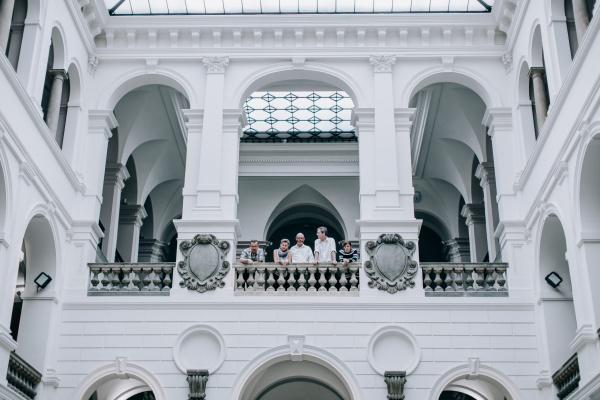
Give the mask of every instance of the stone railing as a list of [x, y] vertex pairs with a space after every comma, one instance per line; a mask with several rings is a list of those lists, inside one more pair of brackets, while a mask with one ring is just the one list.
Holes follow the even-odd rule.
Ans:
[[426, 296], [452, 296], [456, 297], [465, 296], [508, 296], [508, 289], [506, 285], [506, 271], [509, 265], [505, 263], [420, 263], [423, 275], [423, 285]]
[[575, 354], [553, 374], [552, 379], [558, 390], [557, 397], [562, 400], [568, 396], [578, 388], [580, 379], [580, 375], [577, 354]]
[[272, 263], [260, 263], [252, 265], [242, 264], [235, 264], [236, 293], [254, 294], [277, 293], [317, 294], [323, 293], [332, 294], [332, 292], [343, 294], [358, 294], [359, 288], [359, 278], [360, 262], [343, 267], [339, 264], [295, 264], [283, 265]]
[[90, 271], [90, 284], [88, 291], [88, 296], [125, 295], [156, 295], [169, 296], [172, 285], [172, 275], [175, 263], [114, 263], [102, 264], [94, 263], [89, 265]]
[[7, 376], [8, 386], [15, 391], [26, 398], [33, 400], [37, 394], [35, 389], [41, 380], [42, 374], [37, 371], [14, 352], [11, 352], [10, 355]]

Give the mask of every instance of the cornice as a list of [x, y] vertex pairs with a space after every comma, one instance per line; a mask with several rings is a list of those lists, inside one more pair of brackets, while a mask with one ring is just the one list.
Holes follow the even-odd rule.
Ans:
[[338, 158], [334, 159], [328, 158], [311, 158], [305, 157], [307, 158], [240, 158], [240, 163], [284, 163], [288, 164], [293, 163], [311, 163], [330, 163], [334, 164], [347, 163], [358, 163], [358, 158]]

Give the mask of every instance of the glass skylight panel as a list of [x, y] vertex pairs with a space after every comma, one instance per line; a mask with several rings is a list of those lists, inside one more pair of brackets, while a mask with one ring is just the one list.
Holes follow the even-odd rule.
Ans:
[[422, 12], [489, 12], [494, 0], [485, 1], [489, 6], [484, 5], [481, 0], [319, 0], [104, 0], [112, 15], [195, 14], [276, 14], [284, 13], [299, 14], [330, 13], [399, 13]]
[[292, 92], [278, 91], [262, 92], [254, 92], [246, 101], [244, 107], [247, 115], [248, 125], [241, 140], [247, 142], [352, 142], [357, 140], [354, 129], [350, 123], [352, 109], [354, 105], [351, 99], [344, 91], [296, 91]]

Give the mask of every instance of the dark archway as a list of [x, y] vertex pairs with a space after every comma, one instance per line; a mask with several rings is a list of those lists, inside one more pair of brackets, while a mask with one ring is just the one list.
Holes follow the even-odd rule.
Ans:
[[459, 392], [453, 391], [443, 391], [439, 399], [440, 400], [476, 400], [471, 396], [467, 394]]

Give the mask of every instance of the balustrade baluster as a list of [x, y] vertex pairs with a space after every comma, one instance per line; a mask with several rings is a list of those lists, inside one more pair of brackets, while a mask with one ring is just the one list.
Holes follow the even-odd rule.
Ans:
[[111, 269], [110, 267], [104, 267], [100, 269], [103, 275], [101, 280], [102, 286], [99, 291], [108, 291], [109, 289], [108, 284], [109, 286], [110, 281], [109, 276]]
[[100, 281], [98, 276], [100, 272], [100, 268], [96, 267], [92, 267], [91, 269], [92, 273], [91, 283], [92, 287], [88, 290], [93, 291], [99, 291], [99, 289], [98, 285]]
[[267, 281], [267, 291], [275, 291], [274, 285], [276, 281], [275, 281], [274, 277], [274, 273], [275, 267], [267, 267], [267, 271], [269, 275]]
[[503, 292], [507, 291], [507, 288], [505, 287], [506, 281], [504, 274], [506, 270], [505, 268], [501, 267], [495, 269], [498, 274], [496, 281], [498, 284], [498, 291]]
[[327, 267], [319, 267], [318, 265], [317, 270], [319, 272], [320, 276], [318, 281], [320, 286], [318, 290], [319, 291], [327, 291], [326, 287], [325, 286], [327, 282], [326, 277], [325, 279], [325, 274], [327, 270]]
[[351, 276], [350, 283], [350, 290], [351, 292], [358, 291], [358, 282], [359, 284], [357, 277], [358, 267], [350, 267]]
[[484, 275], [485, 267], [476, 267], [475, 270], [476, 274], [477, 274], [476, 281], [478, 288], [477, 286], [477, 291], [485, 291], [484, 282], [485, 282]]
[[467, 285], [467, 291], [474, 291], [474, 290], [473, 286], [474, 282], [473, 274], [475, 273], [473, 268], [469, 267], [467, 267], [466, 266], [465, 271], [467, 275], [466, 283]]
[[171, 269], [169, 268], [164, 268], [164, 271], [163, 286], [161, 290], [161, 291], [168, 292], [171, 290], [171, 285], [172, 283], [170, 275], [171, 273]]
[[442, 284], [441, 273], [443, 269], [442, 267], [435, 267], [434, 270], [435, 275], [434, 282], [436, 286], [434, 290], [435, 291], [444, 291], [443, 287], [442, 289]]
[[338, 291], [336, 287], [338, 280], [336, 276], [336, 272], [338, 272], [338, 268], [336, 267], [330, 267], [328, 268], [330, 275], [330, 277], [328, 281], [329, 283], [329, 287], [328, 291]]
[[236, 290], [239, 291], [244, 291], [244, 280], [243, 276], [245, 269], [246, 268], [236, 268], [237, 278], [236, 280], [237, 286]]
[[497, 291], [497, 290], [494, 286], [496, 280], [494, 276], [494, 269], [487, 269], [486, 267], [487, 280], [486, 278], [487, 287], [487, 291]]
[[150, 276], [151, 268], [149, 267], [143, 267], [142, 270], [144, 274], [145, 274], [142, 282], [143, 284], [142, 291], [150, 291], [150, 283], [152, 282]]
[[444, 268], [444, 271], [446, 275], [446, 279], [444, 281], [446, 285], [445, 291], [448, 292], [452, 292], [456, 290], [453, 286], [453, 284], [454, 280], [452, 275], [453, 273], [453, 269], [451, 268]]
[[275, 290], [278, 291], [285, 291], [285, 286], [284, 288], [285, 282], [285, 276], [287, 269], [285, 266], [280, 266], [282, 267], [277, 267], [276, 269], [279, 275], [277, 280], [278, 286], [279, 287]]
[[264, 266], [260, 266], [258, 267], [257, 268], [258, 272], [258, 276], [257, 280], [258, 288], [259, 291], [264, 291], [265, 289], [265, 268]]
[[139, 267], [134, 267], [132, 268], [133, 274], [133, 280], [132, 278], [133, 287], [130, 289], [133, 291], [140, 291], [140, 282], [141, 282], [140, 278], [141, 268]]
[[307, 290], [306, 287], [306, 277], [305, 279], [306, 268], [298, 268], [299, 275], [298, 282], [298, 287], [297, 291], [301, 291], [304, 292]]
[[348, 291], [348, 290], [347, 286], [348, 282], [346, 275], [349, 271], [349, 268], [347, 267], [345, 268], [340, 268], [340, 277], [339, 281], [340, 285], [339, 291]]
[[289, 277], [288, 278], [288, 286], [287, 291], [296, 291], [296, 286], [295, 288], [296, 280], [295, 276], [296, 268], [296, 267], [290, 265], [288, 268]]
[[160, 286], [162, 282], [160, 275], [162, 271], [162, 267], [153, 267], [152, 269], [154, 276], [152, 280], [153, 286], [152, 284], [151, 291], [160, 291]]
[[433, 267], [424, 267], [423, 270], [423, 282], [425, 286], [424, 291], [429, 292], [429, 291], [433, 291], [433, 288], [431, 286], [433, 282], [430, 276], [431, 272], [433, 271]]
[[317, 291], [316, 290], [315, 286], [317, 282], [315, 276], [315, 274], [317, 270], [317, 268], [311, 267], [308, 268], [310, 276], [308, 281], [309, 285], [308, 291], [311, 292]]
[[129, 291], [130, 289], [130, 285], [131, 279], [130, 281], [131, 268], [127, 267], [123, 267], [122, 270], [123, 274], [122, 285], [120, 291]]
[[256, 283], [255, 278], [255, 274], [256, 268], [253, 266], [251, 266], [246, 269], [248, 272], [248, 277], [246, 287], [246, 291], [254, 291]]
[[111, 282], [112, 286], [109, 291], [119, 291], [120, 289], [120, 283], [121, 281], [119, 277], [119, 274], [121, 270], [120, 266], [115, 268], [112, 268], [112, 277]]
[[455, 276], [455, 290], [458, 292], [464, 292], [465, 290], [463, 286], [463, 274], [464, 268], [462, 267], [456, 267], [454, 268]]

